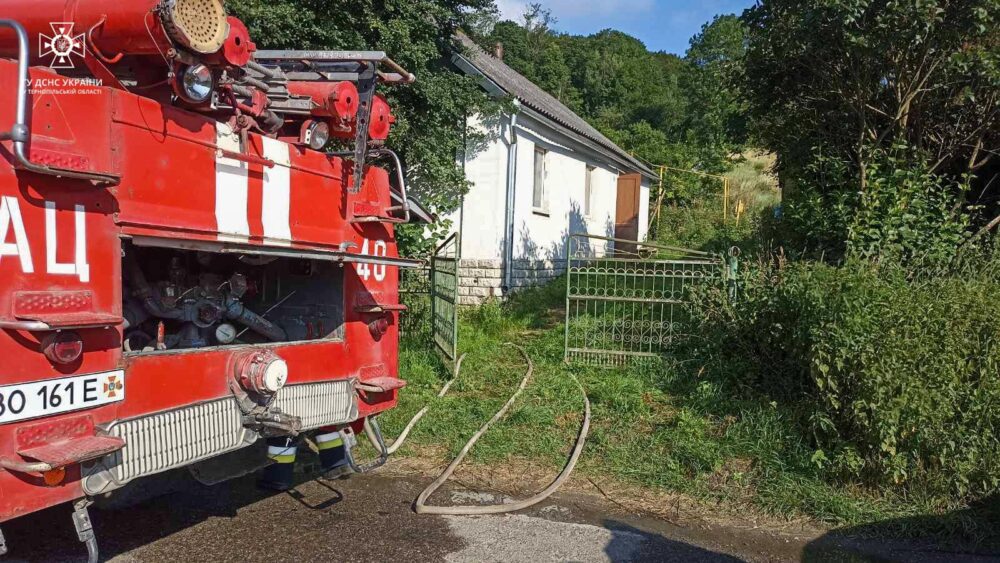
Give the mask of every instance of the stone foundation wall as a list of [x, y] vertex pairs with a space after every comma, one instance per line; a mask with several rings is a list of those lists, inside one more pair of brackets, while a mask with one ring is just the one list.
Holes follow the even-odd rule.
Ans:
[[503, 267], [501, 260], [483, 259], [462, 259], [459, 266], [458, 297], [459, 305], [478, 305], [492, 297], [502, 297]]
[[[459, 304], [469, 306], [480, 305], [488, 299], [504, 297], [502, 288], [504, 275], [503, 261], [498, 259], [465, 259], [460, 262], [459, 271]], [[512, 271], [512, 291], [524, 288], [546, 285], [565, 273], [566, 260], [515, 260]]]
[[514, 290], [531, 287], [546, 285], [565, 273], [566, 265], [566, 260], [515, 260], [512, 273], [513, 277], [512, 285]]

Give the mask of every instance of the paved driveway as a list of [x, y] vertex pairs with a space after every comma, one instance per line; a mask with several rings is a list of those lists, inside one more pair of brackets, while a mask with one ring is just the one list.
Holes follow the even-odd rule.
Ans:
[[[183, 480], [172, 494], [126, 509], [91, 509], [104, 559], [115, 562], [210, 561], [214, 562], [337, 561], [418, 563], [428, 561], [478, 562], [579, 561], [669, 561], [720, 562], [785, 559], [796, 551], [760, 556], [761, 546], [732, 537], [713, 538], [711, 534], [654, 521], [634, 520], [626, 516], [602, 514], [585, 500], [566, 496], [517, 515], [478, 517], [444, 517], [415, 515], [410, 505], [425, 483], [419, 478], [356, 477], [346, 481], [308, 481], [286, 494], [270, 494], [256, 490], [252, 477], [211, 488]], [[68, 507], [60, 507], [4, 525], [11, 553], [9, 561], [81, 561], [85, 553], [72, 531]], [[463, 503], [492, 502], [492, 496], [452, 490], [438, 495], [446, 502]]]

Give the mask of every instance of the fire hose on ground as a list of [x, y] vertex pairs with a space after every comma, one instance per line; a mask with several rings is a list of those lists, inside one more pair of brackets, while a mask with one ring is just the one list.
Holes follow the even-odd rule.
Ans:
[[[584, 403], [584, 417], [574, 448], [564, 468], [554, 480], [542, 491], [532, 497], [511, 503], [477, 506], [435, 506], [427, 504], [427, 500], [450, 479], [455, 471], [482, 436], [497, 422], [505, 417], [530, 382], [534, 371], [534, 365], [526, 351], [518, 345], [508, 344], [523, 355], [527, 363], [527, 371], [517, 390], [497, 413], [474, 434], [451, 464], [426, 488], [422, 491], [416, 500], [414, 509], [419, 514], [458, 515], [480, 515], [508, 513], [525, 509], [544, 501], [557, 491], [571, 475], [583, 451], [589, 431], [591, 419], [591, 405], [585, 389], [577, 377], [570, 372], [569, 376], [580, 390]], [[417, 413], [406, 426], [400, 436], [384, 450], [390, 454], [398, 450], [416, 425], [429, 411], [430, 406], [426, 406]], [[437, 398], [443, 398], [460, 375], [465, 354], [457, 361], [454, 376], [438, 393]], [[380, 447], [372, 437], [372, 432], [368, 430], [367, 434], [376, 448]]]

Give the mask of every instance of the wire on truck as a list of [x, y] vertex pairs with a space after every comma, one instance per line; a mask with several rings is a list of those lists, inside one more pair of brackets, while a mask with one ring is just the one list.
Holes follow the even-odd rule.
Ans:
[[[507, 344], [521, 353], [527, 364], [527, 371], [517, 390], [497, 413], [475, 433], [458, 455], [436, 480], [420, 493], [415, 503], [415, 511], [419, 514], [460, 515], [477, 515], [509, 513], [525, 509], [544, 501], [557, 491], [572, 473], [583, 451], [589, 431], [591, 419], [591, 405], [585, 389], [575, 375], [569, 374], [581, 392], [585, 409], [582, 425], [573, 450], [565, 466], [558, 476], [541, 492], [529, 498], [511, 503], [479, 506], [455, 506], [449, 507], [428, 505], [427, 501], [452, 475], [481, 437], [497, 422], [505, 416], [529, 384], [534, 372], [534, 365], [526, 351], [518, 345]], [[417, 423], [429, 411], [429, 406], [419, 411], [389, 448], [390, 452], [397, 451]], [[464, 354], [457, 361], [454, 377], [442, 389], [438, 394], [438, 398], [443, 398], [460, 375]]]

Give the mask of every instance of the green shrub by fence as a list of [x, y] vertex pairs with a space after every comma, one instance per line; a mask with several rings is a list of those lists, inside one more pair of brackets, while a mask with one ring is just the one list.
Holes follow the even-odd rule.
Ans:
[[694, 307], [703, 324], [690, 341], [691, 350], [714, 364], [707, 372], [749, 392], [763, 393], [801, 413], [801, 429], [816, 444], [812, 462], [831, 478], [860, 479], [873, 486], [904, 485], [914, 494], [960, 501], [983, 497], [1000, 489], [1000, 285], [991, 275], [974, 273], [914, 282], [900, 271], [856, 261], [840, 267], [803, 262], [783, 268], [761, 267], [747, 275], [740, 299], [731, 304], [721, 286], [701, 293]]

